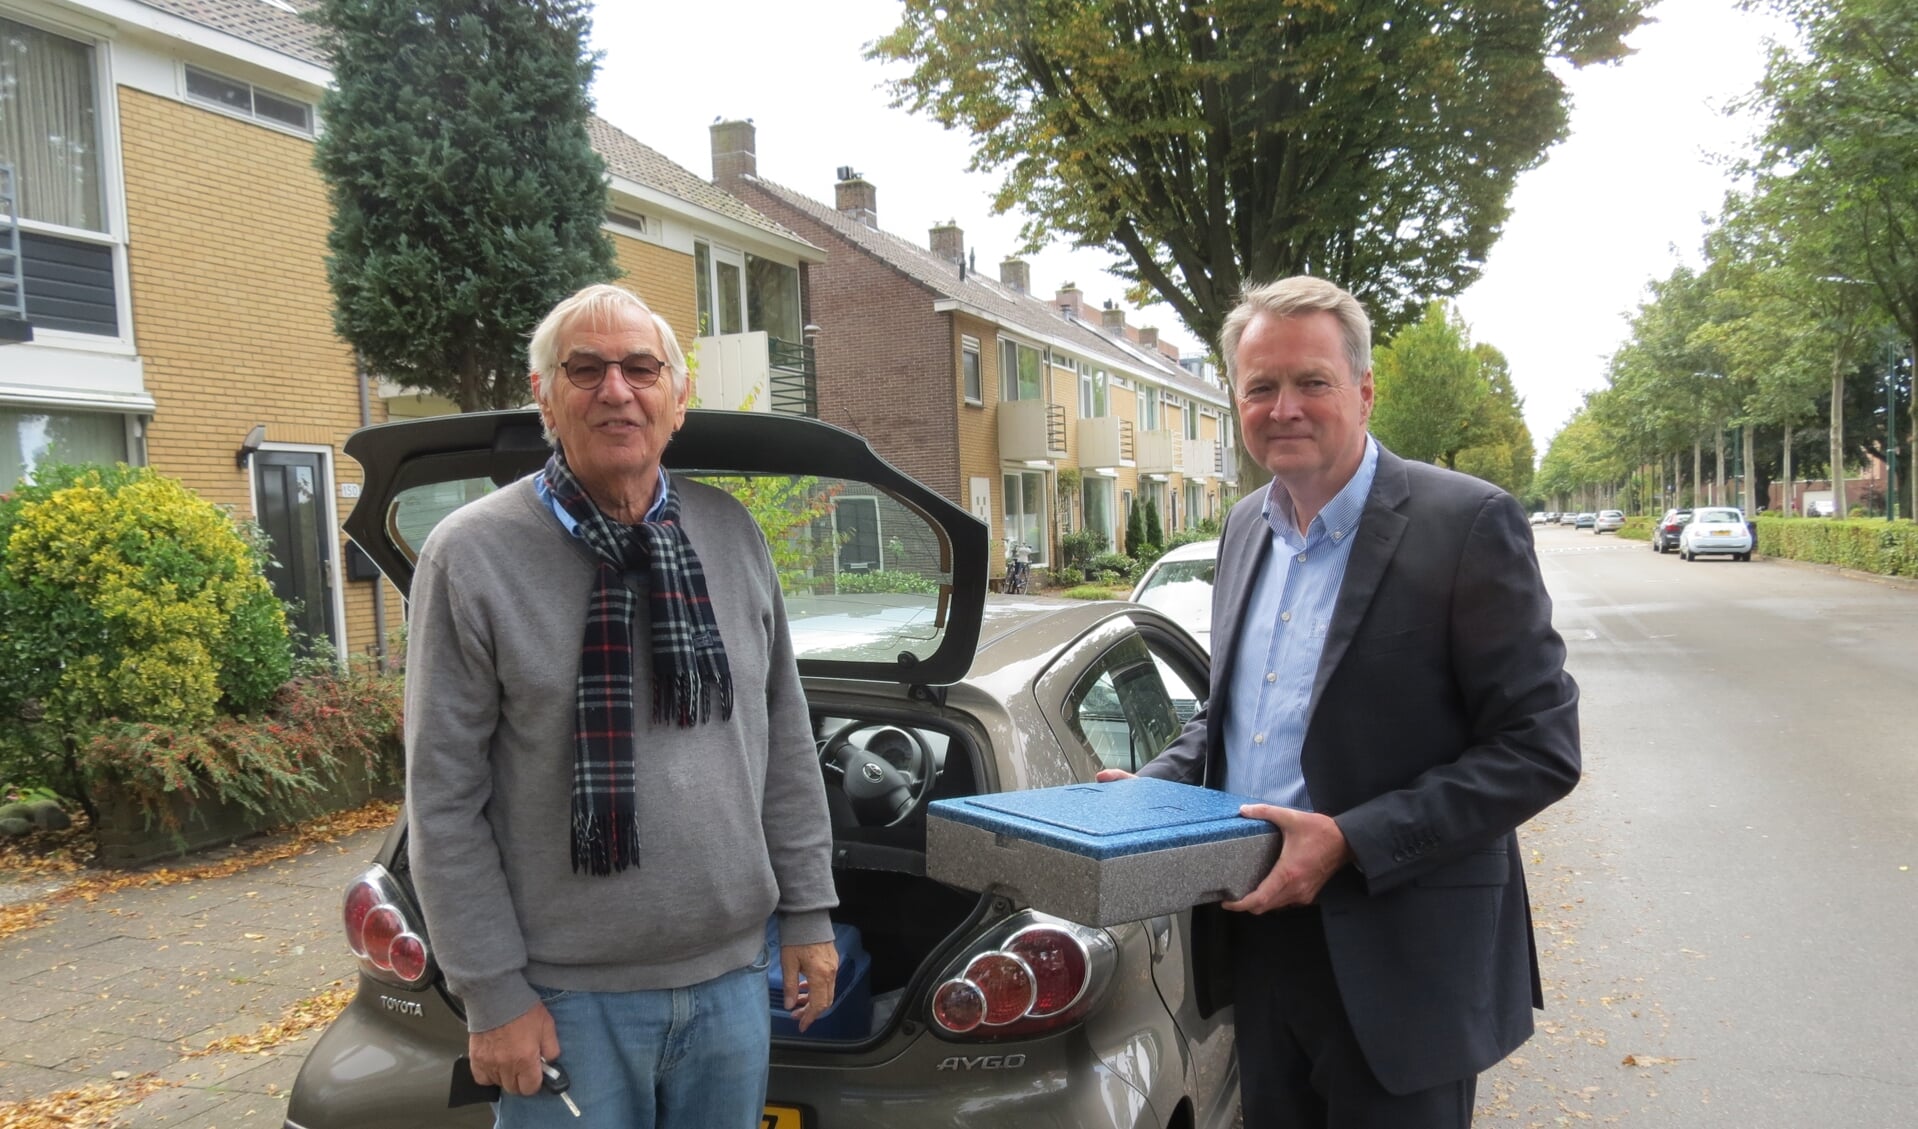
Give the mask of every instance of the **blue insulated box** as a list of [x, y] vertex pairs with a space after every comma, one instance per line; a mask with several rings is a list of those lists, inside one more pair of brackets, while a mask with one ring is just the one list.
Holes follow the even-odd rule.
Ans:
[[783, 973], [779, 956], [781, 942], [777, 916], [767, 922], [767, 944], [771, 958], [768, 977], [772, 1036], [811, 1039], [864, 1039], [870, 1034], [872, 1010], [870, 982], [871, 957], [863, 948], [859, 930], [850, 924], [834, 923], [834, 940], [840, 958], [833, 1004], [803, 1034], [798, 1030], [797, 1022], [784, 1006]]
[[1280, 836], [1272, 824], [1238, 815], [1247, 798], [1200, 787], [1145, 777], [934, 801], [928, 809], [928, 875], [964, 889], [1002, 893], [1027, 906], [1094, 927], [1153, 917], [1244, 894], [1267, 874], [1278, 857]]

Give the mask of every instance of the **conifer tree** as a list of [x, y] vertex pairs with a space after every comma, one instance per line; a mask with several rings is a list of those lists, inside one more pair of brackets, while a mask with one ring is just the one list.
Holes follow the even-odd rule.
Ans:
[[528, 401], [525, 341], [540, 317], [567, 293], [617, 274], [610, 244], [599, 228], [605, 216], [605, 166], [588, 141], [589, 84], [597, 64], [587, 45], [590, 5], [583, 0], [321, 0], [314, 17], [325, 27], [336, 87], [324, 98], [316, 161], [328, 184], [333, 206], [328, 273], [335, 299], [334, 324], [368, 371], [404, 385], [447, 396], [466, 411], [517, 406]]

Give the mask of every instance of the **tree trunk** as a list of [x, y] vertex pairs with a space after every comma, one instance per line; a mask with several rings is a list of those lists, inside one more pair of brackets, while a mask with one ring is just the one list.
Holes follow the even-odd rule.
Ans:
[[1714, 473], [1710, 501], [1713, 506], [1725, 504], [1725, 452], [1724, 431], [1722, 425], [1714, 428]]
[[1796, 507], [1795, 480], [1793, 475], [1792, 452], [1794, 429], [1792, 425], [1787, 424], [1784, 428], [1784, 436], [1782, 452], [1782, 496], [1781, 509], [1784, 516], [1791, 517]]
[[1757, 506], [1755, 487], [1754, 428], [1748, 424], [1741, 428], [1742, 442], [1742, 490], [1744, 502], [1741, 508], [1748, 519], [1755, 513]]
[[1912, 488], [1911, 507], [1907, 512], [1908, 520], [1918, 521], [1918, 342], [1913, 342], [1910, 356], [1912, 363], [1911, 371], [1913, 375], [1911, 401], [1907, 406], [1911, 419], [1910, 440], [1905, 475]]
[[1831, 372], [1830, 447], [1830, 479], [1833, 495], [1835, 517], [1842, 520], [1847, 517], [1848, 509], [1844, 473], [1843, 417], [1843, 380], [1842, 355], [1835, 352]]
[[1691, 507], [1695, 508], [1704, 503], [1699, 493], [1703, 480], [1702, 453], [1702, 441], [1695, 436], [1693, 448], [1693, 458], [1691, 488]]

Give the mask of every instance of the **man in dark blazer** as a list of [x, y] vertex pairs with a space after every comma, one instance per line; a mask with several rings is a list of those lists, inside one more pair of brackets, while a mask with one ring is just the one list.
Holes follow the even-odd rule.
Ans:
[[1542, 999], [1516, 827], [1570, 791], [1580, 775], [1576, 686], [1566, 672], [1526, 517], [1513, 497], [1481, 480], [1391, 455], [1366, 431], [1373, 400], [1369, 320], [1351, 295], [1325, 281], [1300, 276], [1250, 290], [1225, 323], [1221, 344], [1248, 451], [1275, 475], [1272, 485], [1235, 505], [1225, 525], [1214, 589], [1213, 663], [1208, 705], [1142, 774], [1223, 788], [1259, 800], [1241, 810], [1277, 825], [1285, 841], [1277, 865], [1255, 889], [1195, 918], [1195, 949], [1216, 954], [1211, 995], [1234, 1003], [1246, 1127], [1403, 1128], [1469, 1126], [1477, 1075], [1527, 1040]]

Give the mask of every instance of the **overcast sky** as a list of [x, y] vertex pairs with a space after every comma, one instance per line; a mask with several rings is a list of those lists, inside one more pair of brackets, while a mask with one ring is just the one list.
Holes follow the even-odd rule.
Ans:
[[[1734, 0], [1665, 0], [1630, 42], [1637, 53], [1618, 65], [1567, 74], [1575, 98], [1570, 138], [1517, 184], [1512, 217], [1480, 280], [1459, 303], [1474, 336], [1506, 353], [1540, 454], [1588, 391], [1604, 386], [1604, 368], [1649, 280], [1666, 275], [1680, 258], [1695, 263], [1705, 215], [1716, 212], [1729, 180], [1721, 158], [1741, 152], [1752, 126], [1723, 112], [1761, 77], [1765, 24], [1738, 11]], [[877, 186], [880, 227], [921, 243], [936, 222], [957, 221], [982, 271], [992, 273], [1017, 244], [1020, 216], [990, 214], [996, 176], [968, 172], [970, 139], [891, 106], [882, 85], [890, 71], [862, 58], [863, 46], [897, 25], [897, 0], [836, 0], [830, 7], [777, 0], [701, 0], [695, 3], [623, 0], [598, 6], [594, 42], [605, 53], [595, 91], [598, 113], [702, 177], [711, 177], [708, 125], [718, 116], [754, 119], [760, 175], [829, 202], [838, 166], [850, 165]], [[1108, 255], [1056, 246], [1029, 257], [1035, 293], [1076, 281], [1093, 305], [1122, 298], [1123, 282], [1105, 273]], [[1200, 348], [1169, 308], [1160, 306], [1133, 315], [1133, 324], [1154, 325], [1181, 348]]]

